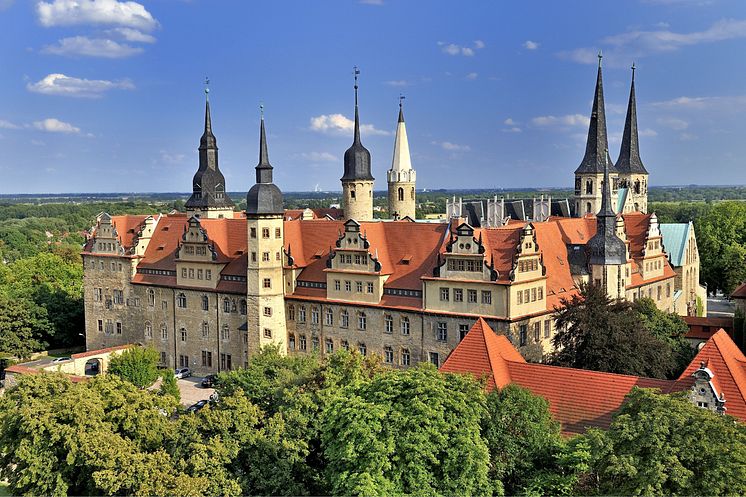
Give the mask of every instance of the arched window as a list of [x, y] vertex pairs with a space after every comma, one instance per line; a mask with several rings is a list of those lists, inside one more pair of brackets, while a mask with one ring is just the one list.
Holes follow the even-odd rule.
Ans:
[[184, 293], [179, 293], [177, 297], [177, 306], [180, 308], [186, 308], [187, 306], [187, 302], [186, 297]]
[[589, 202], [587, 202], [586, 205], [586, 213], [591, 213], [592, 209], [591, 207], [591, 203]]
[[415, 189], [413, 186], [410, 191], [411, 199], [414, 200], [415, 200]]
[[166, 324], [165, 323], [161, 325], [161, 339], [163, 340], [167, 340], [168, 338], [168, 332]]
[[400, 325], [402, 335], [408, 336], [410, 333], [410, 321], [408, 317], [404, 316], [401, 318]]
[[333, 311], [329, 306], [325, 311], [325, 325], [329, 326], [333, 326]]
[[187, 331], [185, 328], [181, 328], [180, 331], [180, 338], [182, 342], [186, 342], [187, 338]]
[[245, 299], [241, 299], [239, 307], [241, 316], [242, 315], [246, 315], [247, 313], [247, 303]]
[[385, 333], [393, 333], [393, 320], [392, 316], [388, 315], [386, 315], [384, 319], [384, 323], [385, 325], [384, 329]]
[[152, 325], [149, 321], [145, 323], [145, 330], [144, 334], [145, 338], [149, 339], [152, 338]]
[[230, 332], [228, 324], [224, 324], [221, 330], [221, 339], [224, 340], [229, 340], [230, 338]]
[[203, 322], [202, 325], [202, 337], [204, 338], [208, 338], [209, 336], [209, 325], [207, 322]]
[[345, 309], [340, 312], [340, 326], [343, 328], [348, 328], [349, 326], [349, 312]]
[[593, 194], [593, 183], [590, 179], [586, 181], [586, 194]]
[[641, 192], [641, 184], [639, 179], [635, 181], [634, 186], [634, 193], [636, 194], [640, 194]]
[[398, 199], [399, 201], [403, 201], [404, 199], [404, 189], [401, 187], [399, 187], [398, 190]]
[[155, 293], [153, 289], [149, 289], [147, 293], [148, 297], [148, 303], [150, 307], [153, 307], [155, 304]]
[[202, 310], [206, 310], [205, 311], [209, 310], [209, 298], [205, 295], [204, 294], [201, 298], [201, 299]]

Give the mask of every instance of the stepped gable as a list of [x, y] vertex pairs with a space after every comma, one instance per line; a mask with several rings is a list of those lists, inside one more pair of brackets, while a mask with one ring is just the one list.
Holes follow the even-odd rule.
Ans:
[[512, 383], [525, 388], [547, 400], [554, 419], [561, 423], [564, 435], [581, 434], [591, 427], [608, 428], [614, 415], [622, 405], [625, 397], [635, 386], [643, 388], [656, 388], [665, 393], [687, 388], [689, 384], [679, 384], [675, 381], [654, 379], [537, 364], [527, 363], [506, 337], [495, 333], [481, 317], [440, 367], [440, 372], [468, 373], [480, 378], [486, 375], [488, 391]]
[[713, 382], [718, 394], [723, 393], [725, 397], [726, 414], [734, 416], [742, 420], [746, 420], [746, 357], [729, 337], [725, 331], [721, 329], [708, 340], [677, 381], [682, 383], [691, 382], [692, 374], [699, 369], [700, 365], [704, 363], [706, 367], [714, 373]]
[[[128, 214], [126, 215], [110, 216], [111, 221], [117, 232], [119, 242], [126, 252], [134, 247], [136, 236], [148, 215], [132, 215]], [[93, 236], [87, 241], [82, 252], [90, 252], [93, 243], [93, 239], [97, 235], [94, 229]]]

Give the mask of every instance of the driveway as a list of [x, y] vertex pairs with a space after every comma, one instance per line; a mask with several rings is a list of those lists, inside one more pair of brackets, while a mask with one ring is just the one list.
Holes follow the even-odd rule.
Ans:
[[735, 304], [731, 301], [722, 297], [710, 297], [707, 304], [708, 308], [707, 316], [710, 317], [722, 318], [733, 317], [735, 309]]
[[208, 400], [215, 390], [212, 388], [203, 388], [200, 384], [203, 378], [201, 377], [190, 377], [183, 379], [177, 379], [177, 384], [181, 394], [181, 403], [186, 407], [190, 406], [201, 400]]

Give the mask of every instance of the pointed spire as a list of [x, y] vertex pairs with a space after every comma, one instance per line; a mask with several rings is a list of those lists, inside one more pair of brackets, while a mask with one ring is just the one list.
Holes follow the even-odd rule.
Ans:
[[[392, 163], [388, 178], [389, 182], [410, 181], [415, 182], [414, 172], [411, 165], [411, 160], [405, 123], [403, 115], [403, 102], [404, 96], [400, 94], [399, 99], [399, 112]], [[413, 171], [409, 176], [399, 174], [403, 171]]]
[[216, 140], [212, 130], [211, 121], [211, 117], [209, 97], [209, 78], [205, 78], [205, 107], [204, 130], [200, 143], [200, 149], [210, 149], [217, 148], [216, 144]]
[[619, 172], [624, 173], [648, 174], [641, 160], [639, 153], [639, 143], [636, 110], [635, 75], [636, 68], [634, 62], [631, 68], [632, 72], [632, 76], [629, 99], [624, 129], [619, 157], [616, 166]]
[[355, 108], [354, 131], [354, 144], [361, 144], [360, 131], [359, 115], [358, 100], [358, 75], [361, 73], [357, 66], [354, 66], [354, 88]]
[[[588, 262], [593, 265], [620, 265], [626, 263], [627, 258], [626, 253], [626, 244], [616, 235], [616, 216], [612, 208], [611, 201], [611, 190], [609, 172], [609, 164], [608, 160], [604, 166], [604, 175], [601, 205], [600, 210], [597, 215], [596, 224], [596, 233], [589, 241], [587, 245], [590, 257]], [[608, 150], [603, 151], [608, 155]]]
[[264, 115], [264, 108], [263, 104], [260, 104], [260, 130], [259, 153], [259, 161], [256, 167], [256, 183], [272, 183], [273, 180], [272, 173], [273, 168], [270, 163], [268, 157], [268, 150], [266, 138]]
[[601, 173], [607, 160], [610, 165], [610, 170], [613, 174], [616, 170], [608, 154], [608, 142], [603, 91], [602, 70], [602, 55], [600, 51], [598, 57], [599, 61], [598, 65], [597, 78], [591, 115], [590, 120], [585, 154], [579, 167], [576, 169], [575, 174], [590, 173]]

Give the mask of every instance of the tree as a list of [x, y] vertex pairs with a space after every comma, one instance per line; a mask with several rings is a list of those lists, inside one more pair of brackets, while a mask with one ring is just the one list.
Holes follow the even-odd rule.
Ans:
[[161, 375], [162, 380], [159, 391], [163, 395], [169, 395], [177, 401], [181, 400], [180, 392], [175, 375], [173, 370], [169, 368], [169, 369], [162, 370]]
[[690, 363], [694, 355], [693, 349], [685, 338], [689, 330], [688, 326], [681, 316], [658, 309], [655, 303], [652, 299], [646, 297], [636, 300], [632, 309], [640, 315], [647, 330], [660, 341], [668, 344], [672, 351], [674, 362], [672, 370], [668, 372], [668, 377], [672, 378], [677, 377]]
[[561, 366], [624, 374], [663, 378], [675, 371], [676, 363], [670, 346], [667, 342], [660, 340], [647, 329], [644, 321], [629, 302], [621, 300], [611, 301], [602, 287], [591, 284], [581, 285], [579, 294], [569, 299], [563, 298], [561, 308], [557, 310], [555, 315], [558, 332], [553, 339], [555, 350], [548, 358], [550, 363]]
[[142, 389], [152, 385], [157, 379], [159, 375], [157, 366], [159, 359], [159, 355], [157, 351], [150, 347], [140, 347], [136, 346], [123, 351], [120, 355], [112, 357], [109, 364], [108, 372], [118, 376]]
[[370, 380], [352, 382], [329, 406], [324, 413], [322, 443], [327, 464], [326, 475], [333, 493], [345, 495], [378, 495], [401, 494], [430, 495], [489, 495], [493, 491], [488, 476], [489, 453], [480, 433], [480, 422], [485, 413], [483, 388], [471, 376], [442, 374], [429, 364], [406, 370], [383, 371], [374, 375]]
[[[551, 418], [548, 401], [519, 386], [511, 384], [501, 389], [492, 391], [486, 398], [486, 414], [482, 421], [482, 433], [491, 457], [489, 478], [493, 482], [501, 482], [506, 495], [515, 495], [525, 487], [529, 479], [538, 471], [543, 470], [551, 466], [554, 456], [563, 446], [559, 424]], [[503, 489], [497, 488], [498, 493], [502, 493]]]
[[52, 326], [46, 318], [46, 312], [27, 300], [21, 299], [11, 299], [0, 292], [0, 352], [20, 358], [28, 358], [32, 353], [43, 349], [45, 345], [43, 338], [52, 333]]
[[742, 495], [746, 493], [746, 427], [730, 416], [719, 415], [693, 405], [685, 393], [674, 395], [662, 395], [653, 390], [635, 388], [628, 396], [624, 405], [607, 432], [591, 432], [585, 436], [591, 441], [594, 458], [591, 467], [598, 484], [596, 491], [602, 494], [631, 495]]

